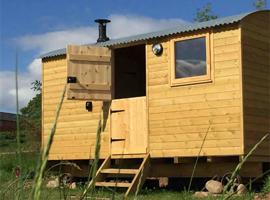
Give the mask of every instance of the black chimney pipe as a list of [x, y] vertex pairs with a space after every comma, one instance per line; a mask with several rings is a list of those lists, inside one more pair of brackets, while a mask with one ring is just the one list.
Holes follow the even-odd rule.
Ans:
[[112, 21], [108, 20], [109, 19], [96, 19], [95, 22], [99, 24], [99, 37], [97, 41], [97, 43], [102, 42], [108, 41], [109, 39], [106, 35], [106, 24]]

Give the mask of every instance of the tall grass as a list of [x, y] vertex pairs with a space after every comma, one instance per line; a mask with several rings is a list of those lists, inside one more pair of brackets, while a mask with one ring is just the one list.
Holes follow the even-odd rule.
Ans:
[[22, 178], [21, 174], [22, 168], [22, 160], [20, 140], [20, 132], [19, 115], [19, 105], [18, 88], [18, 50], [16, 49], [15, 67], [15, 80], [16, 98], [16, 132], [17, 150], [18, 164], [17, 169], [19, 170], [18, 179], [18, 185], [17, 183], [18, 192], [16, 192], [15, 198], [16, 200], [20, 199], [20, 196], [22, 188]]
[[[92, 197], [94, 189], [95, 188], [96, 176], [98, 165], [98, 164], [100, 157], [100, 146], [102, 129], [104, 122], [103, 124], [102, 117], [102, 112], [105, 113], [105, 106], [103, 102], [103, 104], [100, 113], [99, 122], [98, 120], [98, 125], [96, 133], [96, 138], [95, 151], [95, 155], [94, 162], [93, 162], [89, 171], [88, 183], [84, 190], [79, 199], [83, 200], [89, 191]], [[90, 180], [90, 175], [92, 179]]]
[[248, 153], [236, 167], [231, 176], [228, 182], [224, 187], [223, 194], [227, 192], [228, 192], [229, 189], [233, 184], [236, 177], [239, 173], [239, 172], [244, 164], [248, 159], [254, 152], [258, 147], [269, 135], [270, 134], [266, 134], [265, 136], [260, 139], [260, 141], [258, 141]]
[[206, 138], [210, 128], [210, 124], [206, 132], [201, 145], [200, 149], [196, 158], [196, 159], [192, 172], [188, 188], [188, 192], [190, 192], [191, 187], [193, 178], [196, 170], [199, 158], [203, 147], [206, 140]]
[[48, 159], [50, 149], [52, 144], [56, 129], [57, 123], [60, 113], [60, 112], [66, 92], [67, 84], [65, 84], [62, 94], [60, 102], [58, 105], [54, 122], [50, 132], [48, 140], [46, 145], [43, 149], [41, 155], [38, 166], [36, 170], [36, 175], [35, 177], [33, 191], [32, 190], [33, 199], [38, 200], [40, 199], [41, 189], [43, 175], [45, 170]]

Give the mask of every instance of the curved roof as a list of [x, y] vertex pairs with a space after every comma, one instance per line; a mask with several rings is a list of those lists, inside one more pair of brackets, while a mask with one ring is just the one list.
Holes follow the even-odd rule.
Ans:
[[[107, 47], [111, 47], [113, 46], [126, 44], [134, 42], [143, 41], [151, 39], [159, 38], [177, 34], [183, 33], [211, 28], [219, 26], [227, 25], [239, 22], [240, 21], [245, 17], [248, 15], [254, 13], [252, 12], [250, 13], [246, 13], [217, 19], [204, 22], [190, 24], [178, 26], [174, 28], [153, 32], [142, 34], [116, 39], [112, 39], [108, 41], [100, 43], [93, 45], [97, 45]], [[40, 58], [46, 58], [55, 56], [64, 55], [66, 54], [66, 49], [64, 48], [60, 49], [46, 53], [40, 56]]]

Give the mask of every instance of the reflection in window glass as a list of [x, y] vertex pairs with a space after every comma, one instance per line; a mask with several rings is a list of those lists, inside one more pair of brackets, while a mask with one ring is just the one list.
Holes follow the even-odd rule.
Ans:
[[206, 41], [205, 36], [201, 38], [192, 39], [181, 41], [175, 42], [175, 78], [181, 78], [197, 76], [206, 75], [207, 71], [206, 70]]

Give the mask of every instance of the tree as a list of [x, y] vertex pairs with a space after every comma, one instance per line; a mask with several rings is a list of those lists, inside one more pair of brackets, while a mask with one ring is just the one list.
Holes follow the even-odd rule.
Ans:
[[266, 0], [255, 0], [253, 4], [254, 6], [257, 10], [261, 10], [266, 8], [266, 4], [267, 4]]
[[30, 88], [32, 89], [37, 92], [38, 92], [35, 97], [32, 98], [28, 103], [28, 105], [20, 110], [21, 112], [21, 122], [22, 120], [21, 127], [22, 131], [26, 132], [24, 133], [28, 135], [29, 135], [30, 139], [34, 139], [35, 136], [38, 139], [40, 139], [41, 131], [41, 82], [37, 80], [35, 80], [35, 81], [30, 84], [34, 87]]
[[194, 21], [198, 22], [202, 22], [207, 21], [218, 18], [218, 16], [213, 14], [212, 9], [212, 4], [210, 3], [208, 3], [200, 9], [197, 9], [196, 16], [194, 19]]

